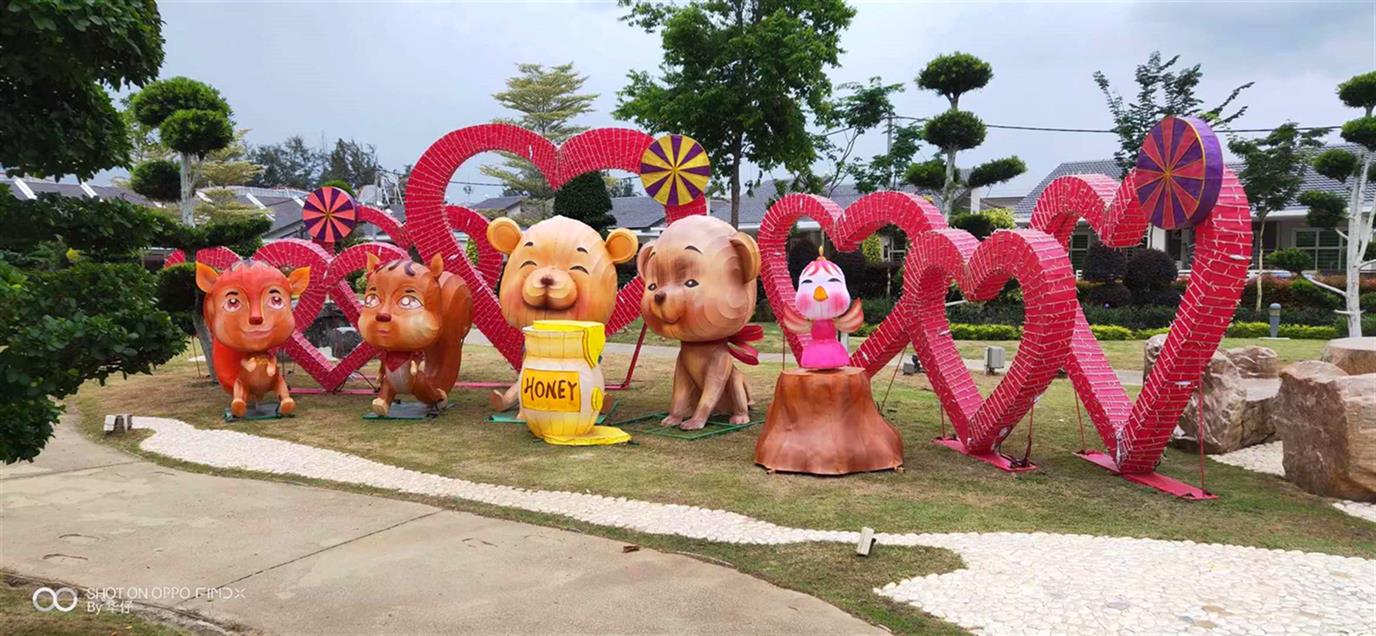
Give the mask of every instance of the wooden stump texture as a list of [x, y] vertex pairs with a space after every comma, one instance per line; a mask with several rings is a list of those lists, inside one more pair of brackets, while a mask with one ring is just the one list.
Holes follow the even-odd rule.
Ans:
[[755, 460], [757, 464], [774, 471], [835, 475], [899, 468], [903, 462], [902, 440], [898, 431], [881, 416], [873, 401], [868, 377], [861, 368], [844, 367], [831, 370], [788, 369], [779, 376], [773, 401], [768, 412], [763, 432], [757, 443]]

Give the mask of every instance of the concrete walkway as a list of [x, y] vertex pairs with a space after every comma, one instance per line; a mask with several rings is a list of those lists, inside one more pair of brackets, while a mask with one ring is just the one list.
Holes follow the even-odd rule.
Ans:
[[813, 597], [785, 590], [727, 568], [647, 549], [623, 553], [623, 543], [571, 532], [494, 519], [412, 503], [305, 486], [203, 475], [166, 468], [89, 441], [65, 421], [37, 462], [0, 468], [0, 568], [24, 575], [86, 587], [132, 588], [162, 597], [148, 603], [270, 633], [537, 633], [882, 633], [875, 628]]

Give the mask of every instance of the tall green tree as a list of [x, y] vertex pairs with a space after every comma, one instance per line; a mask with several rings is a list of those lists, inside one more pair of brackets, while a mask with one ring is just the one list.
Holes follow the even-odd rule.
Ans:
[[354, 192], [364, 185], [375, 184], [381, 167], [376, 156], [376, 148], [370, 144], [361, 144], [351, 139], [347, 141], [338, 138], [334, 147], [323, 162], [323, 169], [315, 185], [328, 181], [341, 181], [350, 185]]
[[1119, 137], [1120, 147], [1114, 156], [1124, 175], [1135, 165], [1142, 141], [1154, 125], [1166, 116], [1194, 116], [1203, 119], [1216, 128], [1222, 128], [1243, 115], [1248, 107], [1242, 106], [1231, 112], [1227, 109], [1244, 91], [1252, 86], [1252, 81], [1235, 87], [1221, 103], [1209, 109], [1203, 107], [1204, 102], [1195, 94], [1203, 75], [1200, 65], [1174, 70], [1179, 60], [1178, 55], [1163, 61], [1159, 51], [1153, 51], [1145, 64], [1137, 66], [1134, 78], [1138, 88], [1136, 101], [1129, 103], [1114, 89], [1103, 71], [1096, 71], [1092, 77], [1104, 96], [1114, 121], [1114, 130]]
[[848, 177], [858, 181], [865, 179], [873, 172], [882, 172], [884, 167], [872, 168], [866, 160], [854, 156], [855, 145], [862, 136], [881, 127], [891, 126], [896, 115], [892, 96], [905, 90], [902, 84], [885, 84], [880, 77], [872, 77], [865, 83], [852, 82], [839, 85], [837, 89], [845, 93], [835, 98], [827, 100], [815, 115], [820, 132], [814, 135], [814, 149], [827, 164], [827, 172], [817, 177], [818, 193], [830, 197], [842, 180]]
[[104, 168], [127, 165], [131, 148], [127, 125], [106, 91], [142, 85], [155, 77], [163, 60], [161, 18], [154, 0], [110, 0], [99, 2], [76, 0], [6, 0], [0, 4], [0, 106], [0, 162], [9, 174], [74, 175], [85, 180]]
[[[507, 89], [492, 96], [504, 107], [519, 114], [516, 118], [503, 118], [496, 121], [517, 125], [537, 133], [557, 144], [587, 129], [572, 123], [575, 118], [592, 111], [592, 102], [597, 98], [597, 94], [579, 93], [587, 78], [577, 73], [570, 63], [547, 68], [538, 64], [517, 64], [519, 74], [506, 81]], [[555, 192], [544, 175], [529, 160], [506, 153], [506, 160], [503, 166], [482, 166], [479, 171], [503, 182], [505, 195], [524, 195], [531, 199], [530, 206], [537, 207], [555, 196]]]
[[610, 213], [613, 206], [606, 182], [600, 172], [589, 172], [571, 179], [555, 194], [552, 213], [584, 222], [600, 233], [616, 224], [616, 219]]
[[182, 224], [195, 225], [194, 198], [196, 184], [201, 178], [202, 165], [208, 154], [229, 147], [234, 141], [235, 133], [231, 119], [232, 110], [216, 89], [204, 83], [184, 77], [175, 77], [150, 84], [131, 98], [130, 105], [137, 120], [144, 125], [158, 130], [159, 142], [177, 154], [180, 171], [180, 195], [179, 202]]
[[1372, 115], [1376, 106], [1376, 71], [1355, 76], [1338, 86], [1337, 96], [1348, 107], [1361, 109], [1362, 115], [1345, 123], [1341, 129], [1342, 139], [1356, 146], [1356, 153], [1341, 149], [1328, 150], [1315, 157], [1313, 166], [1320, 174], [1350, 185], [1347, 200], [1331, 192], [1311, 191], [1301, 194], [1300, 201], [1310, 207], [1308, 221], [1311, 226], [1333, 228], [1346, 225], [1346, 276], [1345, 289], [1337, 289], [1317, 281], [1313, 282], [1345, 297], [1345, 307], [1338, 312], [1345, 316], [1350, 337], [1362, 337], [1362, 328], [1359, 284], [1361, 269], [1376, 262], [1373, 246], [1373, 225], [1376, 220], [1376, 212], [1363, 209], [1368, 185], [1373, 174], [1373, 155], [1376, 151], [1376, 118]]
[[299, 134], [288, 138], [280, 143], [254, 147], [249, 152], [250, 161], [263, 167], [262, 172], [253, 180], [252, 185], [271, 188], [289, 188], [303, 190], [309, 190], [322, 180], [321, 176], [326, 158], [318, 149], [310, 147]]
[[1025, 164], [1016, 156], [990, 160], [971, 169], [964, 177], [956, 166], [957, 153], [980, 146], [984, 142], [987, 130], [982, 120], [973, 113], [959, 109], [960, 98], [967, 93], [984, 87], [993, 77], [992, 66], [977, 57], [960, 51], [936, 57], [923, 69], [915, 81], [920, 88], [936, 92], [947, 99], [950, 108], [926, 121], [922, 130], [923, 139], [940, 150], [940, 156], [925, 163], [910, 165], [905, 179], [915, 186], [938, 191], [941, 206], [946, 218], [953, 218], [960, 201], [965, 199], [972, 190], [1007, 181], [1026, 171]]
[[[1228, 148], [1246, 164], [1236, 175], [1244, 186], [1252, 211], [1252, 218], [1257, 229], [1254, 233], [1254, 253], [1258, 269], [1262, 268], [1265, 222], [1270, 213], [1284, 208], [1298, 195], [1312, 157], [1322, 145], [1322, 138], [1330, 131], [1313, 129], [1301, 131], [1295, 123], [1287, 122], [1260, 139], [1247, 139], [1236, 137], [1229, 140]], [[1257, 276], [1256, 310], [1260, 311], [1263, 305], [1262, 277]]]
[[620, 93], [616, 115], [652, 130], [677, 132], [696, 138], [710, 154], [715, 175], [728, 181], [732, 225], [738, 225], [745, 163], [752, 163], [765, 171], [781, 165], [796, 173], [805, 172], [817, 156], [807, 126], [810, 112], [822, 110], [833, 88], [825, 70], [838, 64], [841, 34], [849, 25], [855, 11], [842, 0], [714, 0], [680, 5], [650, 1], [620, 0], [629, 10], [623, 20], [648, 32], [660, 34], [663, 56], [658, 77], [639, 71], [629, 73], [629, 83]]

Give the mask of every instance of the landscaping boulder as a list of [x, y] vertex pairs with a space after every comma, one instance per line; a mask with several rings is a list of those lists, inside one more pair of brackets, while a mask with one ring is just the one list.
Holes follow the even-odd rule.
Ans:
[[1350, 375], [1358, 375], [1372, 373], [1376, 373], [1376, 337], [1365, 337], [1361, 338], [1344, 338], [1331, 340], [1326, 347], [1321, 360], [1330, 363], [1342, 369]]
[[1288, 366], [1280, 372], [1281, 384], [1271, 419], [1283, 441], [1283, 462], [1286, 478], [1307, 491], [1322, 495], [1362, 501], [1376, 501], [1376, 374], [1350, 375], [1335, 365], [1320, 361], [1303, 361]]
[[351, 352], [362, 342], [361, 336], [355, 328], [351, 326], [338, 327], [330, 331], [329, 344], [332, 356], [341, 360]]
[[1254, 345], [1229, 349], [1225, 352], [1237, 368], [1242, 378], [1274, 378], [1278, 377], [1279, 368], [1277, 352], [1269, 348]]
[[1229, 356], [1222, 352], [1215, 352], [1201, 380], [1200, 387], [1191, 397], [1177, 424], [1172, 442], [1175, 446], [1195, 450], [1198, 442], [1199, 406], [1202, 397], [1204, 422], [1203, 442], [1205, 452], [1211, 454], [1226, 453], [1267, 441], [1275, 434], [1270, 421], [1264, 414], [1275, 392], [1248, 386], [1258, 381], [1245, 380]]

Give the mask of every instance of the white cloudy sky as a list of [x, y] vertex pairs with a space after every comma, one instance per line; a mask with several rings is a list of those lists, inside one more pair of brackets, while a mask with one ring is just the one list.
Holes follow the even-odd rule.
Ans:
[[[162, 76], [185, 75], [211, 83], [225, 94], [253, 144], [272, 143], [297, 133], [312, 141], [345, 137], [373, 144], [388, 168], [412, 162], [443, 132], [505, 115], [491, 98], [520, 62], [555, 64], [571, 61], [589, 77], [585, 89], [601, 95], [584, 125], [615, 125], [610, 112], [629, 69], [656, 69], [661, 57], [657, 38], [620, 22], [616, 3], [493, 2], [424, 4], [281, 2], [162, 2], [167, 57]], [[940, 97], [919, 93], [910, 82], [924, 63], [937, 54], [963, 49], [991, 62], [996, 76], [988, 87], [961, 102], [990, 123], [1058, 127], [1108, 128], [1112, 121], [1090, 74], [1099, 69], [1130, 93], [1133, 68], [1155, 49], [1204, 66], [1203, 95], [1212, 102], [1243, 81], [1257, 82], [1241, 100], [1251, 107], [1237, 127], [1265, 127], [1291, 119], [1306, 125], [1336, 125], [1354, 116], [1333, 96], [1336, 83], [1376, 67], [1376, 2], [1212, 3], [996, 3], [856, 2], [857, 15], [841, 41], [846, 52], [832, 76], [836, 83], [878, 76], [910, 86], [897, 100], [900, 113], [923, 117], [945, 106]], [[1114, 136], [991, 130], [985, 145], [971, 154], [970, 161], [1016, 153], [1028, 163], [1029, 173], [991, 194], [1024, 194], [1060, 161], [1108, 157], [1115, 146]], [[491, 183], [468, 164], [456, 178]], [[882, 149], [883, 138], [877, 135], [861, 144], [865, 154]], [[479, 186], [471, 195], [475, 200], [498, 191]]]

